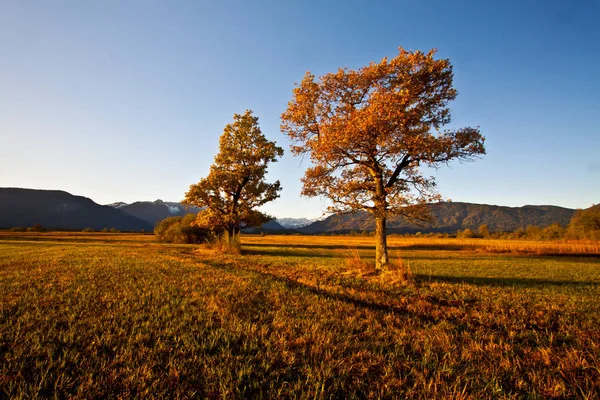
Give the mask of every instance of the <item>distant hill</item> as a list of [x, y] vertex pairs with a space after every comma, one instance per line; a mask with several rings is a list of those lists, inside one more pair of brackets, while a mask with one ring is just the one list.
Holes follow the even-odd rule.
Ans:
[[[566, 226], [576, 210], [554, 206], [535, 206], [511, 207], [455, 202], [432, 204], [430, 208], [433, 215], [433, 222], [422, 226], [413, 224], [401, 217], [388, 220], [388, 232], [392, 233], [437, 232], [454, 232], [459, 229], [469, 228], [475, 230], [482, 224], [486, 223], [491, 231], [513, 231], [519, 228], [524, 228], [528, 225], [535, 225], [543, 227], [556, 223]], [[325, 219], [297, 229], [299, 232], [312, 234], [325, 232], [332, 233], [346, 233], [352, 231], [375, 231], [375, 222], [371, 215], [363, 211], [352, 214], [338, 214], [332, 215]]]
[[42, 190], [15, 188], [0, 188], [0, 227], [4, 228], [19, 227], [27, 227], [40, 224], [47, 228], [68, 229], [80, 230], [87, 228], [98, 230], [105, 228], [115, 228], [122, 231], [152, 231], [153, 226], [147, 222], [112, 207], [100, 205], [85, 197], [73, 195], [64, 191], [52, 190]]
[[122, 202], [113, 203], [108, 205], [147, 222], [153, 226], [158, 222], [165, 218], [175, 216], [184, 216], [191, 213], [196, 214], [201, 210], [196, 207], [188, 207], [176, 202], [165, 202], [161, 200], [157, 200], [152, 202], [148, 201], [140, 201], [129, 204]]

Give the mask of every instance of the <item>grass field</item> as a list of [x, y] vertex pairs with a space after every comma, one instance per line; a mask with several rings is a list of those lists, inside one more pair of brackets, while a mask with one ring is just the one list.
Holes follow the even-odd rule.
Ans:
[[390, 237], [391, 257], [411, 269], [415, 283], [405, 283], [398, 270], [376, 275], [347, 262], [358, 257], [368, 261], [374, 254], [372, 237], [243, 236], [242, 256], [224, 255], [197, 246], [156, 244], [152, 235], [59, 233], [0, 233], [0, 397], [148, 398], [214, 398], [600, 398], [600, 259], [597, 242], [526, 242]]

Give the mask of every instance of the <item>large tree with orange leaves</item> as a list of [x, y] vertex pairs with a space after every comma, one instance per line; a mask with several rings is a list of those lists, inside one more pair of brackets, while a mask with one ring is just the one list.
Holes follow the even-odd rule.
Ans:
[[399, 47], [399, 54], [393, 58], [371, 63], [357, 70], [345, 68], [317, 78], [308, 71], [301, 83], [296, 86], [286, 111], [282, 115], [282, 130], [292, 141], [291, 150], [296, 155], [309, 155], [312, 163], [303, 177], [303, 196], [323, 196], [331, 200], [330, 212], [369, 211], [376, 219], [376, 267], [381, 270], [389, 263], [386, 238], [386, 218], [402, 215], [413, 220], [427, 216], [426, 204], [442, 200], [436, 191], [434, 178], [423, 176], [421, 166], [437, 167], [452, 160], [469, 160], [476, 156], [485, 154], [484, 139], [478, 128], [469, 127], [453, 130], [441, 130], [451, 119], [448, 103], [458, 95], [452, 84], [453, 80], [452, 67], [448, 59], [434, 59], [435, 50], [410, 52]]
[[251, 110], [247, 110], [243, 115], [234, 114], [234, 122], [227, 125], [220, 139], [219, 152], [216, 156], [207, 177], [203, 178], [196, 184], [191, 185], [182, 203], [203, 208], [196, 220], [197, 225], [218, 231], [226, 231], [229, 240], [243, 227], [259, 226], [273, 218], [255, 209], [279, 197], [281, 186], [279, 181], [268, 184], [265, 180], [268, 164], [275, 161], [283, 155], [283, 149], [265, 138], [260, 129], [257, 117], [253, 116]]

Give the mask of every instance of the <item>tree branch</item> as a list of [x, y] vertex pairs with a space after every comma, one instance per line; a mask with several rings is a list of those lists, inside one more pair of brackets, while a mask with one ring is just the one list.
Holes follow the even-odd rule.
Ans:
[[410, 159], [410, 155], [406, 153], [400, 162], [396, 167], [393, 173], [390, 177], [386, 185], [385, 184], [385, 188], [389, 188], [392, 187], [397, 180], [399, 175], [404, 168], [408, 166], [411, 160]]

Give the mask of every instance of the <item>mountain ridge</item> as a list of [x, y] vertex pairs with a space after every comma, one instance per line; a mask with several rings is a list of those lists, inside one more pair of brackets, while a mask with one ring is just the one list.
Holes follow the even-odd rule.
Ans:
[[[401, 217], [390, 218], [387, 222], [387, 233], [446, 232], [455, 232], [460, 229], [469, 229], [476, 230], [481, 224], [487, 224], [490, 231], [512, 231], [532, 225], [543, 227], [556, 223], [567, 226], [576, 210], [558, 206], [547, 205], [514, 207], [460, 202], [445, 202], [428, 205], [433, 217], [433, 222], [420, 225], [412, 223]], [[299, 232], [308, 234], [321, 233], [347, 233], [353, 231], [375, 231], [375, 222], [373, 217], [364, 210], [349, 214], [333, 214], [323, 220], [298, 229]]]
[[[0, 188], [0, 227], [4, 228], [32, 226], [39, 223], [48, 228], [69, 229], [94, 229], [113, 228], [134, 231], [139, 230], [152, 231], [157, 221], [170, 216], [180, 216], [201, 211], [196, 207], [186, 207], [176, 202], [165, 202], [161, 200], [129, 203], [118, 202], [107, 205], [99, 205], [89, 198], [70, 194], [66, 191], [18, 188]], [[388, 233], [445, 232], [450, 233], [465, 229], [476, 230], [482, 224], [487, 224], [490, 231], [512, 231], [532, 225], [544, 227], [557, 223], [566, 227], [577, 210], [553, 205], [527, 205], [519, 207], [491, 205], [462, 202], [447, 202], [430, 205], [434, 222], [421, 225], [413, 224], [400, 217], [388, 219]], [[374, 231], [375, 227], [374, 219], [366, 212], [361, 211], [351, 214], [334, 214], [304, 226], [292, 225], [306, 223], [309, 219], [280, 218], [252, 230], [283, 233], [287, 227], [281, 225], [281, 221], [288, 225], [287, 231], [309, 234], [326, 233], [348, 233], [354, 231]]]
[[200, 208], [192, 206], [185, 206], [177, 202], [166, 202], [159, 199], [153, 201], [138, 201], [131, 203], [117, 202], [106, 205], [122, 211], [135, 217], [143, 220], [154, 226], [163, 219], [174, 216], [184, 216], [191, 213], [197, 214], [200, 210]]
[[70, 229], [79, 230], [87, 228], [98, 230], [105, 228], [114, 228], [124, 231], [150, 231], [154, 228], [145, 221], [117, 209], [99, 204], [88, 198], [83, 196], [74, 195], [62, 190], [52, 190], [17, 188], [0, 188], [0, 227], [6, 228], [31, 226], [38, 224], [50, 229]]

